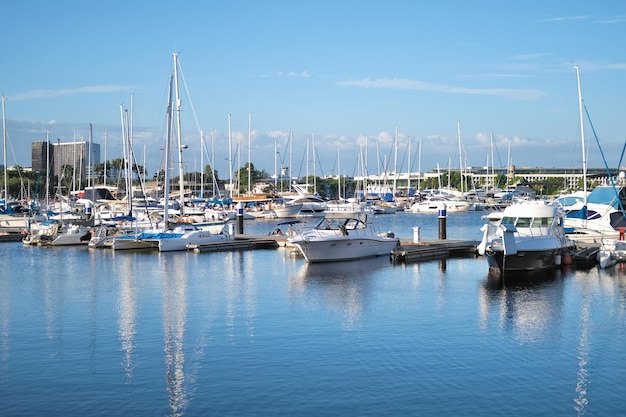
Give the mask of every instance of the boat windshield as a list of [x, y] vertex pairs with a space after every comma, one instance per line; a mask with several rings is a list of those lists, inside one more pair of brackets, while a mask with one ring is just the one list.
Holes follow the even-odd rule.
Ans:
[[503, 217], [500, 224], [509, 224], [514, 225], [517, 227], [548, 227], [553, 224], [555, 218], [551, 217], [538, 217], [534, 218], [530, 217], [521, 217], [517, 218], [513, 217]]

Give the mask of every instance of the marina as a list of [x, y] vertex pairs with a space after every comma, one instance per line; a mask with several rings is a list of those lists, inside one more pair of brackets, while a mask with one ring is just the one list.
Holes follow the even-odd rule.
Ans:
[[[532, 283], [509, 285], [490, 276], [485, 258], [470, 255], [393, 262], [389, 256], [341, 262], [308, 263], [270, 234], [279, 220], [246, 221], [244, 234], [233, 239], [243, 246], [224, 251], [119, 251], [84, 247], [23, 246], [21, 242], [2, 242], [0, 256], [6, 271], [1, 280], [0, 364], [2, 368], [0, 389], [5, 415], [160, 415], [183, 416], [218, 415], [458, 415], [617, 415], [626, 405], [618, 387], [624, 379], [623, 347], [626, 342], [626, 271], [622, 265], [581, 270], [568, 266], [536, 275]], [[440, 242], [437, 217], [429, 214], [401, 213], [375, 216], [373, 220], [381, 230], [395, 230], [403, 248], [410, 251], [436, 247]], [[481, 239], [482, 212], [448, 215], [448, 247], [463, 241], [465, 249]], [[412, 229], [420, 226], [420, 242], [413, 242]], [[251, 247], [265, 241], [267, 248]]]

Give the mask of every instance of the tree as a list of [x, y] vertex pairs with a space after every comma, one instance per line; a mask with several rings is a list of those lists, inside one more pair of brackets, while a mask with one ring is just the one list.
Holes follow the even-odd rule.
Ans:
[[[252, 163], [247, 163], [246, 165], [235, 172], [234, 174], [238, 189], [240, 193], [247, 192], [245, 191], [251, 192], [251, 190], [247, 190], [248, 182], [250, 182], [252, 188], [256, 182], [257, 182], [261, 179], [266, 177], [269, 175], [264, 171], [257, 171]], [[247, 180], [250, 176], [250, 181]]]

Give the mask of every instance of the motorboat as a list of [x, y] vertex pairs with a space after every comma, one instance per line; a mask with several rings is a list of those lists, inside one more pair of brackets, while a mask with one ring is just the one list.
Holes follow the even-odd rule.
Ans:
[[626, 241], [614, 239], [603, 239], [600, 247], [597, 253], [597, 258], [599, 266], [604, 269], [614, 265], [617, 263], [626, 261]]
[[296, 247], [302, 254], [308, 262], [340, 261], [386, 255], [390, 255], [391, 251], [399, 245], [399, 239], [391, 232], [379, 233], [373, 224], [367, 222], [367, 215], [363, 213], [346, 213], [329, 211], [324, 218], [320, 220], [314, 228], [303, 230], [288, 239], [288, 244]]
[[483, 237], [477, 249], [479, 254], [487, 258], [490, 272], [499, 275], [508, 272], [528, 272], [552, 268], [561, 264], [562, 259], [574, 246], [573, 242], [565, 234], [563, 218], [563, 212], [556, 207], [541, 201], [525, 201], [511, 205], [504, 210], [502, 220], [497, 224], [489, 223], [482, 226]]
[[439, 213], [444, 207], [447, 213], [462, 212], [467, 212], [470, 208], [470, 203], [463, 199], [440, 197], [429, 197], [424, 200], [416, 202], [410, 206], [409, 211], [419, 213]]
[[180, 251], [187, 250], [188, 245], [199, 245], [211, 243], [231, 242], [235, 239], [230, 235], [226, 233], [213, 233], [209, 231], [198, 228], [192, 224], [180, 224], [171, 231], [162, 232], [157, 238], [158, 242], [158, 248], [160, 252], [175, 251]]
[[602, 185], [595, 187], [593, 191], [588, 194], [586, 204], [582, 202], [577, 204], [563, 205], [560, 200], [554, 203], [562, 205], [565, 212], [565, 229], [567, 234], [572, 240], [585, 243], [601, 243], [604, 238], [618, 239], [620, 228], [626, 228], [626, 217], [624, 213], [624, 207], [626, 203], [626, 189], [622, 184], [617, 185]]

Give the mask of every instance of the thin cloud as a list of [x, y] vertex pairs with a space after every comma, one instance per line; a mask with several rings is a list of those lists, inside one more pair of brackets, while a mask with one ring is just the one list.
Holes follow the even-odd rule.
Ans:
[[486, 95], [503, 97], [518, 100], [536, 100], [546, 95], [542, 92], [537, 90], [527, 89], [529, 90], [517, 89], [493, 88], [482, 89], [441, 85], [412, 80], [395, 78], [391, 79], [386, 78], [382, 79], [373, 80], [366, 78], [361, 80], [343, 81], [337, 83], [342, 86], [367, 88], [388, 89], [413, 90], [428, 91], [454, 94], [477, 95]]
[[259, 76], [262, 78], [273, 78], [292, 77], [309, 78], [311, 75], [308, 71], [304, 70], [299, 72], [294, 71], [290, 71], [286, 72], [282, 71], [270, 72], [264, 73]]
[[533, 60], [541, 58], [547, 56], [552, 55], [549, 53], [533, 53], [531, 54], [522, 54], [514, 56], [510, 58], [511, 60], [520, 61]]
[[132, 92], [137, 87], [130, 86], [108, 85], [102, 85], [100, 86], [89, 86], [74, 88], [50, 90], [49, 89], [35, 90], [15, 94], [9, 97], [10, 99], [15, 101], [45, 98], [63, 97], [86, 94], [104, 94], [122, 92]]
[[563, 22], [578, 21], [587, 20], [589, 16], [560, 16], [558, 17], [548, 18], [540, 20], [540, 22]]
[[599, 19], [598, 23], [605, 24], [613, 24], [626, 22], [626, 15], [619, 15], [615, 16], [612, 16]]

